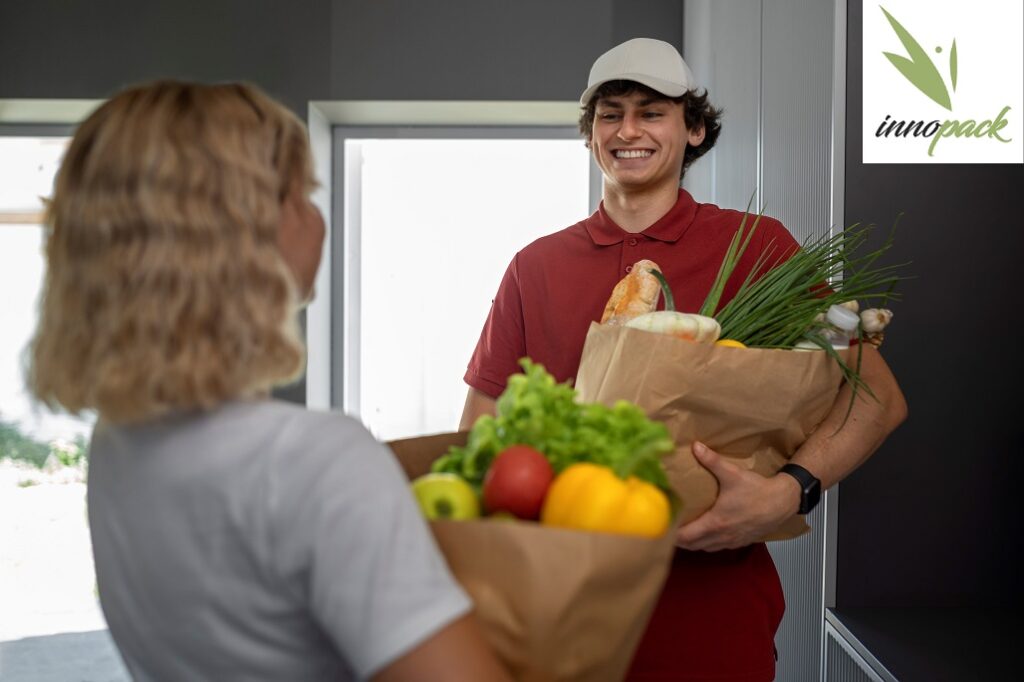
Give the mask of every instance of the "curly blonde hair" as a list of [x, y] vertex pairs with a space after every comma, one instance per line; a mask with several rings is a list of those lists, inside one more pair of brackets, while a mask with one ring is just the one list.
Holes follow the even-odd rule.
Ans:
[[38, 328], [32, 344], [28, 382], [35, 395], [52, 408], [59, 405], [73, 413], [92, 409], [111, 422], [133, 422], [180, 410], [209, 409], [228, 400], [258, 396], [302, 373], [305, 352], [297, 327], [298, 296], [295, 281], [278, 248], [277, 238], [282, 202], [296, 187], [309, 191], [314, 183], [306, 130], [297, 117], [253, 86], [242, 84], [208, 85], [162, 81], [123, 90], [96, 110], [76, 130], [58, 174], [47, 214], [46, 272]]

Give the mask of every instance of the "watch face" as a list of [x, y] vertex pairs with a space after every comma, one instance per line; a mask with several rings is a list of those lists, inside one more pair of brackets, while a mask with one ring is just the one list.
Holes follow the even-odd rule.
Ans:
[[801, 513], [808, 513], [815, 508], [820, 499], [820, 481], [815, 478], [811, 484], [803, 490], [801, 502]]
[[782, 467], [782, 471], [794, 477], [799, 483], [801, 487], [801, 499], [798, 514], [807, 514], [818, 504], [820, 497], [820, 481], [804, 468], [796, 464], [788, 463]]

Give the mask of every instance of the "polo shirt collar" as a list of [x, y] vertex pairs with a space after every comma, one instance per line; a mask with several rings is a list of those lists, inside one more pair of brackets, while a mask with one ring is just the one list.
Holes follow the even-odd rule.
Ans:
[[[691, 225], [696, 215], [697, 204], [686, 190], [680, 188], [677, 201], [669, 211], [653, 224], [640, 233], [649, 238], [668, 243], [675, 243]], [[605, 246], [620, 243], [630, 234], [617, 225], [607, 214], [602, 200], [597, 211], [584, 221], [585, 227], [590, 237], [596, 245]]]

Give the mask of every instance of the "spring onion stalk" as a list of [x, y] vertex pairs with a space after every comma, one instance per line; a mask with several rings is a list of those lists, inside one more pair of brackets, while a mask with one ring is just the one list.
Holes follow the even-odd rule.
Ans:
[[[830, 306], [851, 300], [877, 301], [881, 304], [901, 298], [893, 292], [897, 282], [904, 278], [895, 273], [903, 265], [879, 266], [877, 260], [891, 248], [894, 238], [895, 224], [882, 246], [865, 254], [861, 252], [873, 227], [853, 225], [844, 231], [807, 240], [800, 249], [791, 254], [778, 254], [782, 258], [774, 258], [776, 249], [771, 244], [765, 249], [731, 301], [713, 315], [722, 326], [721, 338], [734, 339], [750, 347], [791, 349], [801, 341], [809, 340], [819, 346], [839, 364], [845, 379], [853, 388], [848, 417], [857, 393], [861, 390], [874, 397], [870, 388], [860, 377], [862, 351], [858, 346], [855, 366], [847, 365], [825, 336], [829, 326], [821, 319]], [[743, 238], [746, 215], [731, 243], [715, 281], [701, 311], [711, 315], [717, 306], [725, 286], [750, 240], [759, 220], [760, 214], [748, 234]], [[758, 273], [772, 260], [781, 260], [759, 278]]]
[[739, 229], [731, 240], [725, 256], [710, 290], [698, 314], [710, 317], [714, 317], [725, 287], [735, 268], [745, 251], [762, 217], [762, 212], [757, 215], [752, 225], [744, 238], [744, 232], [749, 211], [744, 213]]
[[852, 226], [844, 232], [809, 240], [797, 251], [756, 280], [748, 276], [733, 299], [714, 315], [722, 326], [722, 337], [738, 340], [750, 347], [789, 348], [825, 326], [816, 319], [833, 304], [861, 299], [885, 302], [900, 299], [892, 290], [901, 278], [895, 273], [900, 266], [876, 266], [877, 260], [893, 246], [892, 232], [881, 247], [863, 256], [857, 255], [870, 233], [871, 227]]

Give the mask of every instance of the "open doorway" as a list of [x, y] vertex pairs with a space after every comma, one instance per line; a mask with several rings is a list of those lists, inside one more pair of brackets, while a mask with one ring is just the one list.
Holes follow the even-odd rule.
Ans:
[[517, 251], [532, 241], [586, 218], [595, 204], [591, 157], [574, 127], [507, 128], [402, 128], [336, 128], [334, 134], [334, 223], [337, 227], [332, 293], [335, 329], [342, 328], [341, 343], [335, 342], [333, 404], [360, 418], [377, 438], [385, 440], [456, 430], [467, 391], [463, 376], [505, 269]]

